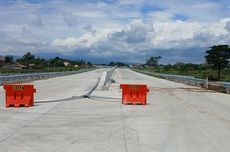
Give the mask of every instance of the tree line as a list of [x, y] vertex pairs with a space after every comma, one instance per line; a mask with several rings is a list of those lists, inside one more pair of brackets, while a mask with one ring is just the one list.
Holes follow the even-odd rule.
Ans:
[[[76, 66], [83, 67], [88, 67], [92, 66], [92, 63], [88, 61], [80, 60], [72, 60], [66, 59], [59, 57], [55, 57], [50, 59], [46, 59], [38, 57], [37, 57], [30, 52], [28, 52], [21, 57], [15, 60], [15, 62], [25, 66], [32, 67], [36, 69], [42, 69], [46, 67], [64, 67], [66, 61], [68, 64], [68, 66], [72, 67]], [[14, 61], [13, 56], [5, 56], [6, 63], [13, 63]]]
[[[214, 45], [216, 46], [211, 46], [206, 52], [205, 56], [204, 57], [204, 63], [200, 64], [185, 63], [181, 63], [169, 64], [165, 65], [159, 64], [161, 57], [159, 56], [156, 57], [152, 56], [146, 60], [145, 66], [144, 64], [141, 68], [151, 69], [157, 72], [171, 73], [178, 74], [194, 75], [200, 77], [208, 77], [211, 79], [221, 80], [221, 73], [229, 82], [230, 74], [230, 47], [227, 45]], [[215, 75], [214, 73], [215, 70]]]

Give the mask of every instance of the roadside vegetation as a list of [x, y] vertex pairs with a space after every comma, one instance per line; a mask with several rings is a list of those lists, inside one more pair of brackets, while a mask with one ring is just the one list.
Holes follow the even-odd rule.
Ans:
[[3, 74], [23, 73], [29, 73], [48, 72], [54, 72], [71, 71], [78, 70], [84, 68], [89, 68], [93, 67], [92, 63], [87, 61], [81, 60], [71, 60], [65, 59], [58, 57], [52, 58], [47, 60], [42, 58], [37, 57], [29, 52], [28, 52], [20, 58], [14, 60], [13, 56], [5, 56], [1, 63], [0, 68], [0, 73]]
[[71, 71], [75, 71], [81, 69], [80, 67], [74, 68], [76, 67], [46, 67], [42, 69], [0, 69], [0, 73], [3, 74], [12, 74], [27, 73], [34, 73], [49, 72], [58, 72]]
[[226, 81], [230, 81], [230, 63], [229, 65], [230, 59], [230, 47], [227, 45], [217, 45], [219, 46], [214, 46], [210, 47], [210, 49], [206, 51], [206, 55], [204, 57], [204, 62], [203, 64], [183, 63], [167, 64], [167, 65], [162, 64], [158, 64], [161, 58], [160, 56], [154, 57], [153, 56], [147, 59], [145, 64], [141, 65], [135, 65], [134, 68], [139, 69], [151, 71], [160, 73], [171, 74], [181, 75], [192, 76], [198, 78], [204, 78], [208, 77], [209, 80], [219, 81], [217, 80]]
[[127, 66], [126, 67], [129, 65], [121, 62], [111, 62], [107, 65], [110, 66], [114, 66], [123, 67]]

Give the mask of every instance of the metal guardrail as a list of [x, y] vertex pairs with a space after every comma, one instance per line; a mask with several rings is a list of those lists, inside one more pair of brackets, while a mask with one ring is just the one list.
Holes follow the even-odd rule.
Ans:
[[227, 93], [230, 94], [230, 83], [228, 82], [224, 82], [223, 85], [225, 88]]
[[36, 80], [49, 78], [62, 76], [76, 74], [89, 71], [94, 70], [97, 68], [93, 68], [91, 69], [82, 69], [75, 71], [56, 72], [48, 72], [40, 73], [24, 74], [20, 74], [8, 75], [4, 75], [0, 76], [0, 84], [1, 86], [4, 82], [11, 83], [16, 83]]
[[110, 84], [113, 73], [116, 68], [116, 66], [111, 69], [106, 71], [105, 80], [103, 85], [104, 89], [108, 89], [108, 88]]
[[[197, 85], [203, 87], [208, 86], [208, 84], [212, 84], [211, 82], [207, 82], [207, 80], [203, 79], [195, 78], [191, 76], [174, 75], [172, 74], [163, 74], [154, 72], [138, 70], [136, 69], [132, 69], [132, 70], [142, 73], [155, 76], [160, 77], [167, 79], [169, 79], [175, 81], [184, 83], [189, 84]], [[220, 82], [219, 81], [218, 86], [226, 88], [225, 89], [227, 94], [228, 93], [229, 95], [230, 91], [230, 83], [228, 82]]]

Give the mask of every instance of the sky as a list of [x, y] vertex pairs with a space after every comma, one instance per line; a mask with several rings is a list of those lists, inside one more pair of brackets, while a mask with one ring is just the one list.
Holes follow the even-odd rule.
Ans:
[[29, 51], [39, 57], [48, 58], [58, 56], [70, 59], [81, 59], [88, 60], [94, 63], [107, 63], [111, 61], [117, 61], [129, 63], [145, 63], [146, 59], [152, 56], [162, 56], [161, 63], [165, 64], [170, 63], [182, 62], [191, 63], [203, 63], [206, 50], [211, 46], [216, 45], [226, 44], [230, 45], [230, 0], [0, 0], [0, 55], [9, 55], [20, 56]]

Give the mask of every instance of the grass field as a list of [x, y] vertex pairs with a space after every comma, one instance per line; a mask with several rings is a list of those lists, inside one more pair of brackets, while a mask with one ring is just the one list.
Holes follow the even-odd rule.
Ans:
[[43, 69], [0, 69], [0, 73], [3, 74], [11, 74], [26, 73], [34, 73], [49, 72], [57, 72], [68, 71], [72, 71], [81, 69], [81, 67], [75, 67], [77, 68], [73, 67], [47, 67]]
[[[219, 80], [217, 78], [217, 71], [211, 69], [203, 70], [178, 70], [172, 69], [168, 70], [157, 68], [158, 69], [150, 68], [146, 68], [144, 69], [140, 69], [143, 70], [150, 71], [159, 73], [170, 74], [180, 75], [191, 76], [198, 78], [202, 78], [203, 79], [207, 77], [208, 75], [209, 80], [213, 80], [215, 81]], [[230, 81], [230, 69], [226, 69], [221, 71], [221, 76], [220, 81]]]

